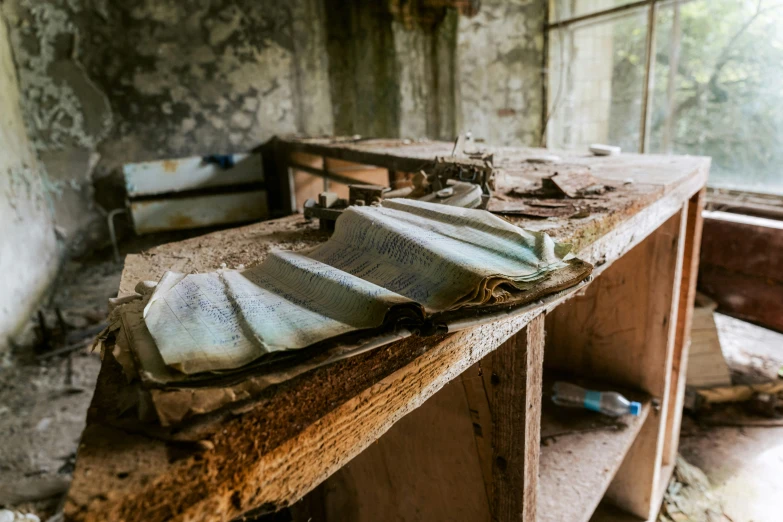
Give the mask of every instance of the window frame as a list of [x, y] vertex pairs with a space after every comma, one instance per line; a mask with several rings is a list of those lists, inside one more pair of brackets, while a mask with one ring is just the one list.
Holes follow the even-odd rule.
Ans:
[[652, 99], [654, 92], [655, 53], [651, 51], [655, 48], [657, 11], [659, 6], [683, 5], [694, 0], [638, 0], [621, 5], [553, 22], [549, 21], [550, 16], [553, 5], [557, 0], [547, 0], [546, 22], [544, 29], [544, 59], [545, 63], [543, 89], [543, 121], [541, 142], [545, 147], [547, 140], [548, 124], [553, 116], [548, 107], [549, 99], [549, 35], [552, 30], [563, 30], [571, 26], [587, 22], [600, 22], [602, 18], [608, 20], [615, 16], [647, 9], [647, 16], [645, 50], [644, 80], [642, 84], [639, 144], [639, 153], [647, 153], [649, 146], [649, 136], [650, 116], [652, 112]]
[[[583, 23], [592, 23], [610, 20], [614, 17], [647, 9], [646, 40], [644, 75], [642, 90], [642, 108], [640, 118], [640, 135], [639, 154], [648, 152], [654, 85], [655, 55], [656, 21], [659, 7], [682, 6], [695, 0], [641, 0], [631, 1], [625, 4], [557, 21], [550, 21], [550, 14], [556, 0], [547, 0], [546, 5], [544, 32], [543, 103], [541, 145], [547, 147], [548, 124], [551, 120], [552, 114], [549, 107], [549, 43], [551, 30], [561, 30]], [[749, 188], [747, 190], [708, 186], [707, 197], [707, 207], [742, 214], [754, 215], [783, 220], [783, 195], [771, 193], [761, 193]]]

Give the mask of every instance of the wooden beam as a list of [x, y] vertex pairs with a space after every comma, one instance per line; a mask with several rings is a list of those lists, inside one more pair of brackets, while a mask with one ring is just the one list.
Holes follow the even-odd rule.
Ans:
[[544, 318], [541, 314], [522, 331], [500, 346], [493, 355], [492, 374], [492, 416], [493, 420], [492, 443], [492, 517], [493, 521], [506, 522], [536, 519], [537, 479], [540, 450], [539, 446], [541, 415], [541, 395], [544, 341]]
[[664, 464], [673, 464], [677, 454], [686, 382], [687, 364], [691, 341], [691, 330], [696, 289], [703, 224], [702, 213], [705, 203], [706, 189], [702, 189], [690, 199], [687, 205], [685, 239], [683, 250], [683, 263], [678, 308], [674, 349], [672, 357], [671, 384], [671, 400], [668, 410], [665, 445], [663, 454]]
[[[286, 153], [299, 152], [348, 161], [360, 164], [377, 166], [392, 170], [398, 170], [406, 172], [418, 172], [423, 169], [430, 168], [435, 162], [434, 154], [428, 153], [422, 157], [413, 157], [412, 149], [427, 150], [419, 144], [413, 144], [408, 140], [345, 140], [337, 141], [331, 140], [283, 138], [279, 141]], [[425, 142], [437, 155], [449, 155], [451, 150], [450, 145], [440, 142]]]
[[271, 217], [281, 217], [290, 215], [296, 211], [296, 207], [293, 197], [293, 181], [288, 168], [286, 156], [281, 149], [281, 140], [275, 137], [257, 148], [261, 154], [265, 179], [269, 192], [269, 208]]
[[777, 220], [719, 212], [705, 212], [703, 238], [700, 256], [701, 260], [699, 271], [699, 289], [717, 302], [719, 311], [774, 330], [783, 331], [783, 256], [772, 254], [783, 250], [783, 222]]

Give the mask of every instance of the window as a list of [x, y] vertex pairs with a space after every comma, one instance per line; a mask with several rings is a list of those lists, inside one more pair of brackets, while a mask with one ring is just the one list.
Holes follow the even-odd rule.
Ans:
[[654, 0], [627, 2], [616, 0], [550, 0], [547, 145], [554, 148], [583, 150], [592, 141], [622, 146], [625, 151], [706, 155], [713, 157], [710, 186], [783, 194], [783, 49], [783, 0]]

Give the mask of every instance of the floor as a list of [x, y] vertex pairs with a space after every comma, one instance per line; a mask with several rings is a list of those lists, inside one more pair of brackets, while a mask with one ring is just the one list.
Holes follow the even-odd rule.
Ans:
[[[68, 262], [61, 271], [52, 294], [40, 308], [50, 338], [42, 343], [39, 316], [32, 317], [25, 331], [14, 340], [17, 347], [0, 357], [0, 522], [5, 522], [3, 508], [34, 514], [45, 520], [57, 511], [70, 482], [76, 452], [100, 366], [100, 355], [89, 351], [90, 340], [103, 328], [108, 312], [107, 299], [116, 296], [123, 265], [115, 262], [109, 247], [83, 260]], [[206, 233], [202, 230], [165, 233], [134, 238], [123, 243], [120, 254], [137, 253], [156, 245]], [[44, 345], [70, 352], [54, 356]], [[63, 322], [66, 326], [64, 333], [60, 326]]]
[[[46, 520], [56, 513], [70, 480], [75, 454], [100, 363], [98, 354], [90, 353], [85, 347], [106, 316], [108, 298], [115, 295], [122, 267], [113, 262], [108, 251], [93, 259], [68, 264], [63, 272], [58, 288], [47, 308], [46, 321], [50, 326], [59, 323], [53, 309], [59, 308], [68, 327], [69, 346], [77, 346], [70, 356], [35, 354], [37, 318], [32, 319], [27, 337], [18, 341], [19, 347], [0, 360], [0, 447], [0, 520], [4, 515], [2, 507], [34, 514]], [[783, 427], [738, 427], [706, 426], [687, 415], [683, 423], [681, 453], [684, 459], [703, 471], [708, 481], [709, 504], [716, 509], [701, 509], [703, 516], [676, 519], [711, 522], [778, 522], [783, 519]], [[716, 313], [722, 344], [735, 380], [743, 382], [775, 377], [783, 362], [783, 335]], [[130, 245], [129, 250], [143, 251], [145, 244]]]
[[[779, 426], [761, 427], [739, 426], [702, 426], [693, 417], [685, 416], [681, 434], [680, 453], [684, 459], [702, 470], [708, 479], [726, 517], [732, 522], [780, 522], [783, 518], [783, 419]], [[715, 314], [722, 348], [732, 373], [733, 382], [741, 383], [775, 379], [779, 370], [783, 365], [783, 335], [721, 314]], [[738, 422], [754, 423], [759, 418], [736, 408], [727, 409], [726, 417]]]

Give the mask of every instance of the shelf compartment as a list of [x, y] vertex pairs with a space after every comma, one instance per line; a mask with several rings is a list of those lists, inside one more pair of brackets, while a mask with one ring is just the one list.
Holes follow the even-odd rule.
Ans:
[[[651, 399], [647, 394], [616, 389], [630, 400], [642, 402], [642, 414], [637, 417], [626, 415], [617, 420], [590, 411], [558, 407], [545, 397], [542, 411], [540, 468], [538, 498], [538, 522], [557, 522], [561, 521], [586, 522], [590, 520], [651, 410]], [[605, 386], [597, 386], [593, 389], [609, 389]]]

